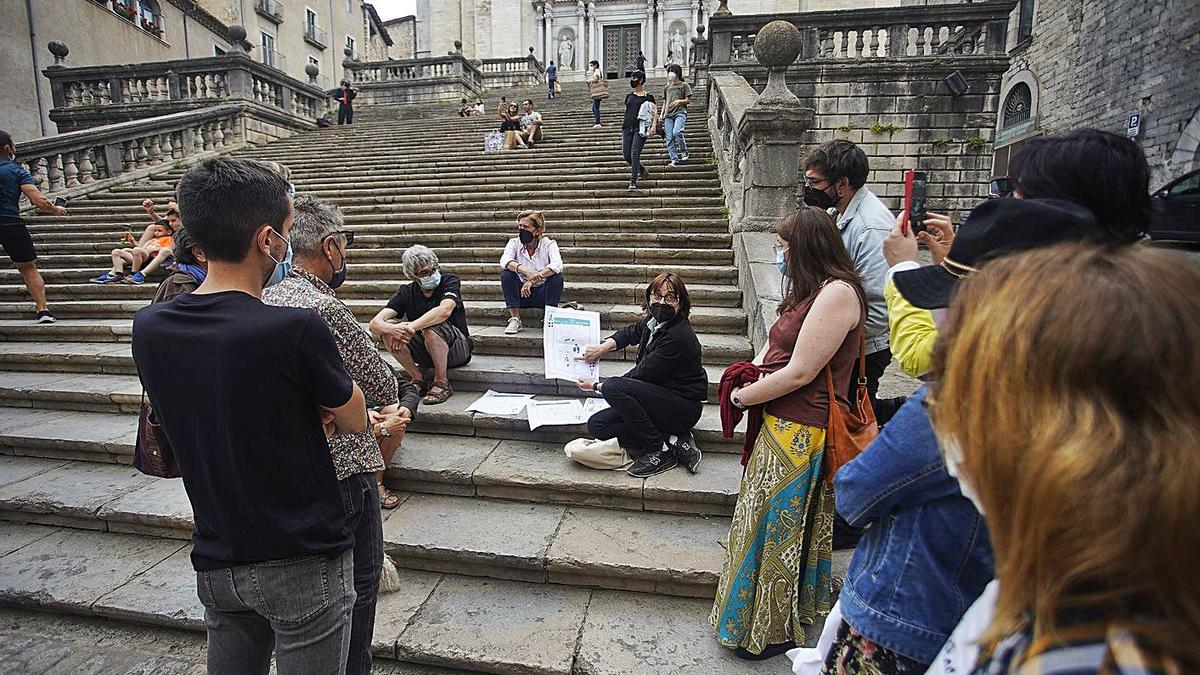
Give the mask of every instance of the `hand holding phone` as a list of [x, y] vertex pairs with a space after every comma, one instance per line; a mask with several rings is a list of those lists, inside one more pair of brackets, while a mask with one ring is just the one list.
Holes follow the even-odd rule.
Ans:
[[53, 204], [56, 206], [66, 206], [68, 199], [64, 196], [58, 196], [54, 198]]
[[924, 223], [926, 215], [927, 180], [925, 172], [910, 169], [905, 172], [904, 210], [907, 215], [907, 225], [915, 235], [927, 229]]

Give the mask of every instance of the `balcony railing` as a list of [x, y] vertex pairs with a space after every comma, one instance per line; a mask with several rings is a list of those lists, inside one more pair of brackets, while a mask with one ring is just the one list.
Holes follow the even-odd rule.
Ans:
[[326, 31], [314, 25], [305, 25], [304, 37], [305, 41], [322, 50], [326, 48], [328, 44], [328, 35]]
[[272, 22], [276, 24], [282, 23], [284, 14], [282, 4], [276, 0], [256, 0], [255, 7], [255, 11], [260, 15]]
[[479, 68], [482, 73], [485, 86], [490, 89], [537, 85], [544, 82], [544, 69], [541, 62], [531, 55], [526, 57], [520, 57], [493, 59], [485, 59], [480, 62]]
[[263, 64], [281, 71], [286, 71], [286, 57], [281, 53], [277, 51], [260, 47], [259, 61]]
[[445, 56], [429, 58], [370, 62], [345, 61], [343, 65], [345, 75], [360, 91], [357, 101], [369, 104], [381, 104], [419, 102], [442, 100], [458, 100], [463, 97], [474, 97], [482, 95], [485, 89], [483, 72], [459, 53]]

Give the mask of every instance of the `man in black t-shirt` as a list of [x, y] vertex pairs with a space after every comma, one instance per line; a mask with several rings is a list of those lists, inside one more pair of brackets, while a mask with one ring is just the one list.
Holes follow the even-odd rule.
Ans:
[[368, 427], [364, 396], [346, 372], [333, 337], [323, 319], [312, 310], [267, 306], [260, 301], [262, 289], [283, 279], [292, 259], [288, 236], [293, 216], [287, 183], [270, 167], [256, 161], [216, 158], [191, 168], [178, 183], [178, 200], [182, 219], [209, 262], [206, 280], [192, 293], [139, 310], [133, 323], [133, 355], [147, 396], [176, 456], [195, 517], [193, 563], [208, 630], [208, 672], [266, 672], [275, 646], [278, 672], [345, 672], [351, 613], [354, 603], [352, 539], [326, 436], [335, 433], [360, 433]]
[[470, 338], [458, 275], [441, 272], [437, 256], [425, 246], [415, 245], [404, 251], [402, 262], [405, 276], [413, 281], [400, 287], [381, 311], [370, 322], [371, 333], [378, 335], [412, 380], [424, 393], [422, 404], [433, 405], [445, 402], [454, 393], [448, 381], [447, 369], [464, 365], [470, 361], [473, 346]]
[[640, 163], [640, 156], [647, 138], [653, 135], [655, 130], [653, 118], [651, 117], [647, 126], [641, 118], [642, 105], [654, 99], [646, 93], [644, 88], [646, 77], [645, 73], [639, 70], [631, 75], [630, 84], [633, 91], [625, 97], [625, 113], [622, 126], [622, 147], [623, 159], [632, 166], [629, 190], [636, 190], [639, 177], [649, 177], [649, 171]]

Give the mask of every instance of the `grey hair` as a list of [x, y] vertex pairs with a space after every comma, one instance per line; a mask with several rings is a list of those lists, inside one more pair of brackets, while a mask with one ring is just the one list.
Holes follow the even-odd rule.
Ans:
[[291, 169], [275, 161], [267, 160], [257, 160], [284, 179], [285, 181], [291, 181]]
[[409, 279], [415, 279], [417, 271], [423, 268], [431, 266], [435, 269], [439, 268], [438, 258], [434, 252], [425, 246], [417, 244], [412, 246], [405, 250], [402, 256], [402, 265], [405, 276]]
[[322, 243], [328, 236], [340, 230], [344, 222], [343, 216], [337, 206], [308, 194], [297, 195], [293, 203], [294, 214], [292, 227], [289, 234], [294, 256], [303, 259], [320, 257]]

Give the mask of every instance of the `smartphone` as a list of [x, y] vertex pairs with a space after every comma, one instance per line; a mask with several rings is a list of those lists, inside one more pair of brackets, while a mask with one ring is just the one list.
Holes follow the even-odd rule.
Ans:
[[53, 202], [54, 206], [59, 206], [61, 207], [66, 205], [68, 201], [66, 197], [62, 196], [56, 196]]
[[927, 179], [925, 172], [910, 169], [905, 172], [904, 208], [908, 216], [908, 225], [914, 235], [926, 229], [924, 222], [926, 215]]
[[989, 199], [998, 199], [1008, 197], [1012, 191], [1011, 180], [1006, 176], [993, 178], [989, 185]]

